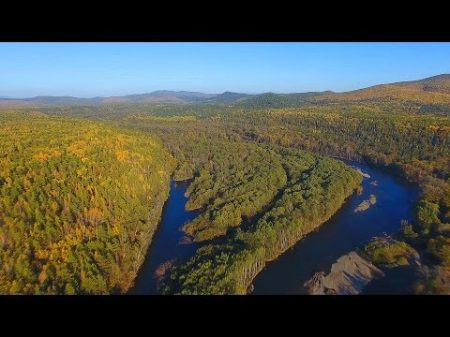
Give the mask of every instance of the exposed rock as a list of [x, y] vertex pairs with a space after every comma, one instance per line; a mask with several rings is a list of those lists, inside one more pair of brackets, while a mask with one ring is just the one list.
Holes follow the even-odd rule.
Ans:
[[373, 194], [371, 194], [368, 200], [364, 200], [364, 201], [360, 203], [354, 211], [355, 213], [364, 211], [368, 209], [373, 205], [375, 204], [377, 200], [375, 195]]
[[316, 272], [311, 279], [307, 281], [304, 285], [306, 287], [309, 294], [323, 294], [324, 292], [324, 287], [323, 282], [326, 274], [323, 272]]
[[366, 173], [363, 172], [360, 168], [351, 166], [353, 167], [353, 168], [365, 178], [370, 178], [370, 175]]
[[179, 244], [182, 245], [192, 244], [192, 242], [193, 242], [191, 238], [187, 236], [182, 236], [179, 240]]
[[168, 270], [173, 266], [174, 262], [174, 260], [169, 260], [160, 264], [156, 269], [154, 273], [154, 278], [156, 279], [157, 287], [159, 288], [161, 284], [161, 283], [165, 277]]
[[340, 295], [353, 294], [359, 294], [370, 281], [376, 278], [383, 277], [385, 273], [368, 261], [359, 256], [356, 252], [353, 251], [341, 257], [331, 266], [331, 272], [327, 275], [323, 272], [318, 272], [308, 281], [304, 285], [307, 289], [309, 294], [316, 295], [336, 294]]

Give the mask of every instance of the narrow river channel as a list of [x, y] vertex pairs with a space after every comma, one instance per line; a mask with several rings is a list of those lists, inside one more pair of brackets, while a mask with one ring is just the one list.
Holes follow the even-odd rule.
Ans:
[[134, 288], [129, 292], [132, 294], [159, 294], [157, 280], [155, 277], [155, 270], [163, 263], [175, 259], [183, 260], [193, 255], [196, 249], [196, 245], [186, 240], [187, 238], [181, 229], [184, 224], [196, 217], [197, 212], [193, 211], [186, 211], [185, 206], [187, 199], [184, 195], [189, 185], [189, 182], [179, 182], [171, 181], [170, 194], [168, 199], [164, 207], [160, 224], [154, 236], [148, 251], [146, 258], [136, 279]]

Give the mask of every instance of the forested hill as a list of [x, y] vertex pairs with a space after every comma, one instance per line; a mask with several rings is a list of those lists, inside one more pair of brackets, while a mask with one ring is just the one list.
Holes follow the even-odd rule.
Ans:
[[321, 93], [314, 92], [304, 93], [283, 94], [269, 93], [265, 93], [251, 97], [239, 103], [239, 105], [246, 108], [275, 107], [273, 108], [292, 107], [296, 107], [313, 104], [317, 98], [327, 94], [332, 93], [329, 91]]
[[341, 93], [337, 93], [329, 91], [319, 93], [281, 94], [267, 93], [254, 96], [245, 100], [240, 103], [241, 106], [257, 108], [266, 107], [280, 108], [287, 107], [294, 107], [331, 105], [368, 105], [377, 107], [387, 111], [402, 111], [406, 110], [414, 113], [418, 112], [437, 113], [446, 115], [450, 115], [450, 75], [444, 74], [421, 80], [378, 85], [353, 91]]
[[195, 103], [209, 101], [214, 101], [213, 98], [217, 97], [220, 101], [225, 93], [221, 95], [198, 93], [200, 92], [174, 91], [160, 90], [149, 93], [128, 95], [124, 96], [95, 97], [91, 98], [84, 98], [68, 96], [39, 96], [21, 99], [7, 98], [0, 98], [0, 106], [16, 106], [21, 105], [25, 106], [58, 105], [87, 105], [89, 106], [103, 104], [128, 103], [138, 104], [147, 103], [151, 104], [170, 103]]
[[47, 116], [31, 112], [21, 113], [2, 111], [0, 115], [0, 213], [0, 294], [97, 294], [126, 292], [132, 285], [158, 223], [169, 189], [169, 177], [174, 165], [173, 159], [156, 138], [94, 122]]
[[396, 100], [417, 102], [421, 103], [436, 104], [442, 103], [447, 104], [450, 102], [450, 74], [444, 74], [420, 80], [378, 85], [363, 89], [342, 93], [330, 93], [314, 97], [315, 101], [334, 101], [338, 102], [365, 101], [383, 101]]
[[161, 90], [143, 94], [120, 96], [84, 98], [65, 96], [41, 96], [23, 99], [0, 98], [0, 106], [43, 106], [82, 105], [88, 106], [118, 104], [164, 104], [227, 105], [233, 105], [243, 108], [257, 108], [268, 107], [273, 108], [294, 107], [349, 104], [356, 105], [367, 105], [376, 106], [385, 110], [393, 111], [406, 110], [410, 112], [426, 112], [437, 113], [446, 115], [450, 114], [450, 74], [444, 74], [420, 80], [387, 84], [382, 84], [349, 92], [339, 93], [328, 91], [284, 94], [276, 93], [265, 93], [253, 95], [233, 92], [225, 92], [221, 94], [208, 94], [196, 92]]

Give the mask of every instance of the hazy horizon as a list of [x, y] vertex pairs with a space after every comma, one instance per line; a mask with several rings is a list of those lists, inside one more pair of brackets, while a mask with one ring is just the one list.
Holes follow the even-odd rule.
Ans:
[[379, 84], [420, 79], [450, 72], [450, 43], [0, 43], [0, 97], [18, 99], [39, 96], [69, 96], [87, 98], [150, 93], [158, 90], [199, 92], [210, 94], [219, 94], [227, 91], [252, 94], [269, 93], [294, 93], [328, 91], [341, 92], [359, 89]]
[[[39, 97], [65, 97], [82, 98], [89, 99], [111, 97], [117, 97], [137, 95], [143, 95], [155, 93], [160, 92], [172, 92], [176, 93], [185, 92], [202, 94], [215, 95], [219, 95], [227, 92], [243, 94], [255, 95], [259, 95], [267, 93], [282, 94], [291, 94], [311, 92], [319, 92], [319, 91], [288, 92], [267, 91], [263, 92], [240, 92], [228, 90], [221, 92], [211, 93], [201, 92], [189, 90], [172, 90], [161, 89], [148, 92], [140, 92], [128, 94], [120, 95], [122, 94], [107, 96], [86, 96], [64, 95], [42, 95], [21, 97], [3, 96], [0, 95], [0, 99], [9, 99], [13, 100], [28, 99]], [[386, 83], [395, 83], [393, 82], [385, 82], [383, 83], [377, 83], [372, 85], [368, 87], [364, 87], [353, 89], [351, 90], [359, 90]], [[330, 91], [337, 93], [341, 93], [346, 91], [321, 90], [320, 92]], [[432, 77], [444, 75], [450, 75], [450, 74], [436, 74], [428, 77]], [[417, 79], [412, 79], [407, 81], [421, 80], [425, 78], [419, 78]], [[403, 82], [401, 81], [394, 81], [397, 82]]]

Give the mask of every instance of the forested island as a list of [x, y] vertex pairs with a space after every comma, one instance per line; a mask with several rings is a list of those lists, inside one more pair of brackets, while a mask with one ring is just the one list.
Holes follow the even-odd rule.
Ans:
[[[0, 294], [90, 294], [127, 293], [133, 285], [159, 223], [164, 203], [168, 197], [170, 180], [189, 181], [186, 209], [198, 211], [198, 215], [181, 228], [199, 247], [186, 261], [177, 261], [166, 270], [161, 291], [166, 294], [245, 294], [251, 292], [252, 281], [263, 268], [335, 214], [359, 187], [364, 176], [339, 159], [350, 159], [380, 168], [419, 187], [421, 194], [412, 222], [403, 222], [395, 241], [361, 242], [366, 258], [378, 267], [382, 265], [392, 268], [405, 264], [412, 251], [417, 251], [427, 269], [416, 283], [415, 294], [449, 294], [450, 273], [450, 75], [442, 75], [430, 79], [378, 86], [342, 94], [330, 93], [241, 95], [230, 93], [217, 97], [196, 96], [187, 101], [187, 94], [178, 97], [179, 101], [142, 101], [142, 97], [119, 101], [85, 102], [41, 99], [13, 107], [4, 105], [0, 113]], [[373, 206], [376, 195], [367, 202]]]

